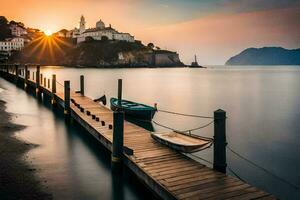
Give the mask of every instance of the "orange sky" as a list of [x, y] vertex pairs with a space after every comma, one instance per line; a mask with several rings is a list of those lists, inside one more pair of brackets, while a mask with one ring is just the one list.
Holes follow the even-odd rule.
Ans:
[[0, 15], [4, 15], [10, 20], [20, 21], [24, 22], [26, 26], [55, 31], [59, 30], [63, 28], [71, 29], [78, 25], [80, 15], [83, 14], [86, 18], [88, 27], [94, 27], [97, 20], [102, 19], [107, 25], [111, 23], [117, 30], [124, 32], [129, 32], [134, 35], [136, 39], [142, 40], [145, 44], [149, 42], [153, 42], [158, 46], [179, 52], [182, 60], [186, 63], [190, 63], [195, 53], [197, 54], [201, 64], [223, 64], [228, 58], [246, 48], [251, 47], [274, 46], [282, 46], [286, 48], [300, 48], [300, 4], [293, 5], [285, 4], [279, 4], [279, 6], [269, 8], [267, 4], [252, 3], [255, 2], [262, 2], [265, 0], [252, 0], [250, 5], [246, 0], [241, 0], [245, 3], [238, 4], [233, 1], [226, 1], [232, 3], [223, 3], [220, 7], [208, 4], [198, 5], [193, 2], [189, 4], [178, 1], [162, 0], [145, 1], [129, 0], [62, 0], [58, 1], [50, 0], [0, 0]]

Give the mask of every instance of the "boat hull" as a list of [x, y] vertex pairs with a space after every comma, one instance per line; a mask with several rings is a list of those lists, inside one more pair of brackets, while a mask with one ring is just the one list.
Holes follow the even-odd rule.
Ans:
[[[149, 109], [145, 108], [141, 110], [134, 109], [130, 108], [128, 108], [121, 106], [121, 107], [115, 103], [115, 99], [113, 97], [111, 100], [111, 104], [110, 106], [112, 111], [120, 110], [120, 109], [125, 112], [125, 117], [128, 117], [143, 121], [151, 121], [153, 118], [155, 114], [156, 110], [148, 105]], [[129, 102], [131, 101], [127, 101], [125, 102]], [[144, 104], [140, 104], [138, 105], [142, 105]], [[134, 103], [136, 102], [131, 102]]]
[[[183, 139], [182, 137], [183, 141], [181, 142], [177, 142], [166, 139], [162, 137], [161, 137], [159, 133], [151, 133], [151, 137], [160, 143], [165, 145], [177, 151], [185, 153], [192, 153], [200, 151], [208, 147], [212, 144], [210, 140], [195, 138], [195, 140], [203, 140], [198, 144], [184, 144], [184, 137]], [[186, 137], [188, 137], [187, 135]]]

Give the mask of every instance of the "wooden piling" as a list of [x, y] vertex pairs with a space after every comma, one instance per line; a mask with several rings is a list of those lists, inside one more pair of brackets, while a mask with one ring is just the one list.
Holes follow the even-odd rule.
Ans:
[[40, 65], [37, 65], [36, 68], [36, 77], [35, 75], [36, 81], [36, 93], [38, 94], [39, 93], [40, 81]]
[[121, 165], [122, 161], [123, 149], [124, 140], [123, 142], [124, 126], [124, 113], [120, 111], [115, 111], [113, 114], [113, 142], [112, 155], [111, 159], [113, 171], [115, 169], [119, 169]]
[[19, 76], [18, 70], [19, 66], [18, 64], [15, 64], [15, 82], [17, 83]]
[[56, 76], [54, 73], [52, 76], [52, 93], [55, 94], [56, 92]]
[[83, 97], [85, 92], [84, 89], [84, 75], [81, 75], [80, 78], [80, 92]]
[[24, 85], [24, 89], [27, 89], [28, 77], [28, 67], [26, 63], [24, 66], [25, 72]]
[[40, 77], [40, 85], [43, 86], [43, 74], [41, 72]]
[[118, 106], [121, 106], [122, 94], [122, 79], [118, 79]]
[[52, 74], [52, 91], [51, 89], [52, 96], [51, 103], [52, 105], [56, 105], [55, 92], [56, 94], [56, 75], [54, 74]]
[[47, 86], [49, 90], [50, 88], [50, 79], [48, 79], [48, 83]]
[[47, 80], [45, 76], [44, 78], [44, 86], [45, 88], [47, 84]]
[[213, 166], [214, 170], [224, 173], [226, 173], [226, 169], [227, 165], [226, 160], [226, 144], [227, 146], [226, 137], [226, 112], [223, 110], [219, 109], [214, 112], [214, 161]]
[[70, 81], [64, 81], [64, 113], [65, 115], [69, 115], [70, 113]]

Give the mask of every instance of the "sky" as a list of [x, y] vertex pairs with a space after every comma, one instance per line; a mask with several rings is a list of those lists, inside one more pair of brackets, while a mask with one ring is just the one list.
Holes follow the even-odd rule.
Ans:
[[50, 30], [54, 32], [63, 28], [72, 29], [77, 26], [81, 15], [85, 16], [87, 23], [87, 27], [94, 27], [96, 22], [101, 18], [108, 27], [109, 23], [120, 32], [129, 32], [145, 44], [152, 42], [161, 48], [178, 52], [182, 61], [188, 64], [192, 61], [195, 54], [197, 54], [198, 62], [203, 65], [222, 65], [232, 56], [249, 47], [280, 46], [290, 49], [300, 48], [300, 0], [62, 0], [58, 1], [52, 0], [0, 0], [0, 15], [4, 15], [10, 20], [20, 21], [29, 27], [38, 28], [45, 31]]

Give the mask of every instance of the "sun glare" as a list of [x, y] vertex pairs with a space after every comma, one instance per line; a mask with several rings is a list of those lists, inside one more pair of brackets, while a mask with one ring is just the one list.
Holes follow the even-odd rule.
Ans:
[[52, 31], [51, 30], [47, 30], [44, 32], [46, 36], [51, 36], [52, 35]]

